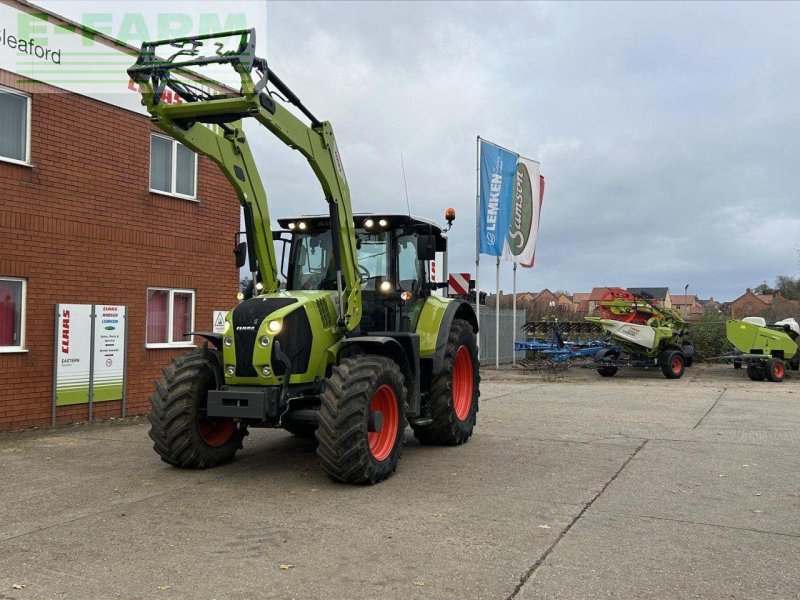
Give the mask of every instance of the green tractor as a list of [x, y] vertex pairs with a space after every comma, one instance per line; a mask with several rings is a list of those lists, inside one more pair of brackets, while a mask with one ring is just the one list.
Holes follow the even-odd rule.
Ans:
[[[476, 339], [478, 324], [470, 304], [446, 299], [432, 293], [443, 284], [429, 281], [428, 263], [447, 248], [446, 233], [455, 215], [449, 209], [445, 231], [428, 220], [397, 214], [354, 215], [343, 167], [330, 123], [318, 120], [255, 52], [255, 30], [238, 31], [144, 43], [135, 64], [127, 72], [138, 85], [152, 122], [181, 143], [216, 162], [231, 183], [243, 208], [246, 238], [234, 250], [239, 268], [248, 262], [253, 284], [240, 295], [240, 303], [226, 315], [223, 333], [190, 332], [207, 340], [204, 348], [176, 358], [157, 382], [149, 418], [154, 449], [166, 463], [183, 468], [209, 468], [231, 461], [251, 427], [283, 428], [298, 436], [315, 438], [322, 467], [336, 481], [373, 484], [395, 472], [408, 424], [422, 444], [461, 445], [472, 435], [478, 409], [480, 375]], [[329, 208], [328, 214], [279, 220], [282, 231], [271, 230], [267, 199], [241, 122], [251, 117], [307, 159], [321, 186]], [[239, 93], [216, 93], [199, 85], [187, 68], [229, 63], [241, 81]], [[182, 99], [178, 104], [163, 102], [167, 89]], [[308, 119], [309, 125], [281, 104], [290, 103]], [[280, 271], [274, 248], [283, 244]], [[173, 54], [164, 60], [156, 54], [161, 50]], [[233, 39], [235, 49], [222, 50]]]

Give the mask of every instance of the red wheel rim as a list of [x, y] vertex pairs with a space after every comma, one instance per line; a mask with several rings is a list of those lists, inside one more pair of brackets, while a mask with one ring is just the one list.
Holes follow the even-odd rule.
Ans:
[[370, 452], [375, 460], [382, 461], [390, 455], [396, 442], [399, 419], [399, 411], [397, 398], [393, 389], [386, 383], [377, 389], [369, 405], [369, 411], [382, 413], [383, 418], [382, 429], [378, 432], [368, 432], [367, 436]]
[[207, 446], [216, 448], [225, 444], [235, 432], [236, 426], [232, 419], [223, 419], [213, 422], [201, 421], [197, 423], [197, 430], [200, 437]]
[[680, 359], [681, 358], [676, 357], [672, 359], [672, 369], [674, 374], [680, 373], [682, 368], [682, 363]]
[[468, 416], [471, 406], [473, 394], [473, 373], [472, 356], [467, 346], [463, 345], [458, 348], [456, 353], [453, 371], [453, 405], [455, 413], [458, 419], [463, 421]]
[[773, 371], [776, 378], [780, 378], [784, 376], [785, 370], [784, 364], [779, 362], [775, 364], [774, 369]]

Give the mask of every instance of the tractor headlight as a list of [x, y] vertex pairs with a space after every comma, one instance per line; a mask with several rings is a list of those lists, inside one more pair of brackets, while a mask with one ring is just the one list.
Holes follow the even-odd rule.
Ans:
[[233, 365], [228, 365], [226, 368], [226, 375], [232, 378], [235, 374], [235, 366]]
[[368, 229], [373, 227], [374, 225], [374, 220], [372, 219], [366, 219], [363, 224], [364, 224], [364, 227]]
[[268, 323], [267, 328], [270, 333], [274, 335], [279, 334], [282, 329], [282, 320], [273, 320]]
[[244, 293], [240, 291], [241, 292], [238, 292], [236, 296], [237, 300], [241, 301], [244, 300]]
[[379, 288], [381, 292], [387, 293], [391, 291], [392, 290], [392, 286], [391, 282], [387, 281], [382, 281], [379, 287]]
[[270, 377], [271, 373], [271, 370], [269, 366], [266, 365], [262, 367], [261, 371], [263, 376], [266, 377]]
[[265, 336], [261, 336], [259, 340], [259, 344], [263, 347], [267, 347], [268, 346], [270, 342], [270, 338], [268, 336], [264, 335]]
[[226, 347], [230, 347], [233, 345], [233, 341], [232, 337], [228, 336], [227, 335], [224, 339], [224, 344]]
[[296, 226], [297, 225], [293, 222], [289, 222], [291, 223], [288, 223], [288, 229], [291, 230], [295, 230]]
[[307, 225], [306, 223], [301, 221], [301, 222], [298, 223], [298, 227], [301, 231], [305, 231], [307, 229]]
[[388, 224], [387, 220], [385, 219], [381, 219], [380, 218], [379, 223], [380, 226], [385, 228]]
[[259, 282], [256, 283], [255, 287], [256, 291], [261, 292], [263, 291], [264, 287], [263, 283], [259, 281]]

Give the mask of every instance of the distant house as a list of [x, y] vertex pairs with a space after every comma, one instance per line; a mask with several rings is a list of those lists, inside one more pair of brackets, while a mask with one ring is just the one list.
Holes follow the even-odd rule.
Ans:
[[672, 299], [668, 287], [629, 287], [628, 290], [633, 293], [639, 295], [646, 296], [656, 304], [668, 308], [672, 308]]
[[698, 297], [693, 295], [673, 295], [671, 298], [672, 308], [679, 312], [684, 318], [693, 319], [698, 319], [704, 314], [705, 310]]
[[557, 294], [557, 300], [560, 313], [569, 313], [573, 312], [573, 303], [572, 299], [567, 294], [563, 293]]
[[716, 300], [712, 297], [706, 300], [700, 299], [699, 301], [704, 310], [705, 313], [717, 313], [722, 312], [723, 303]]
[[558, 297], [546, 288], [534, 296], [533, 303], [538, 312], [543, 313], [556, 313], [558, 309]]
[[591, 295], [591, 293], [587, 293], [575, 292], [572, 296], [572, 302], [573, 312], [584, 315], [588, 315], [589, 311], [588, 307]]
[[800, 302], [787, 299], [777, 292], [774, 294], [756, 294], [748, 287], [746, 292], [734, 300], [730, 304], [730, 313], [733, 318], [741, 318], [749, 316], [763, 316], [781, 319], [791, 315], [796, 315], [800, 310]]

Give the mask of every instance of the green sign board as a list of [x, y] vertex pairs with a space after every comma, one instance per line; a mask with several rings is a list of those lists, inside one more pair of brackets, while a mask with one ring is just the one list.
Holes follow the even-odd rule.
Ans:
[[56, 308], [54, 388], [55, 406], [61, 406], [118, 400], [123, 399], [124, 387], [126, 336], [126, 307], [117, 305], [58, 304]]

